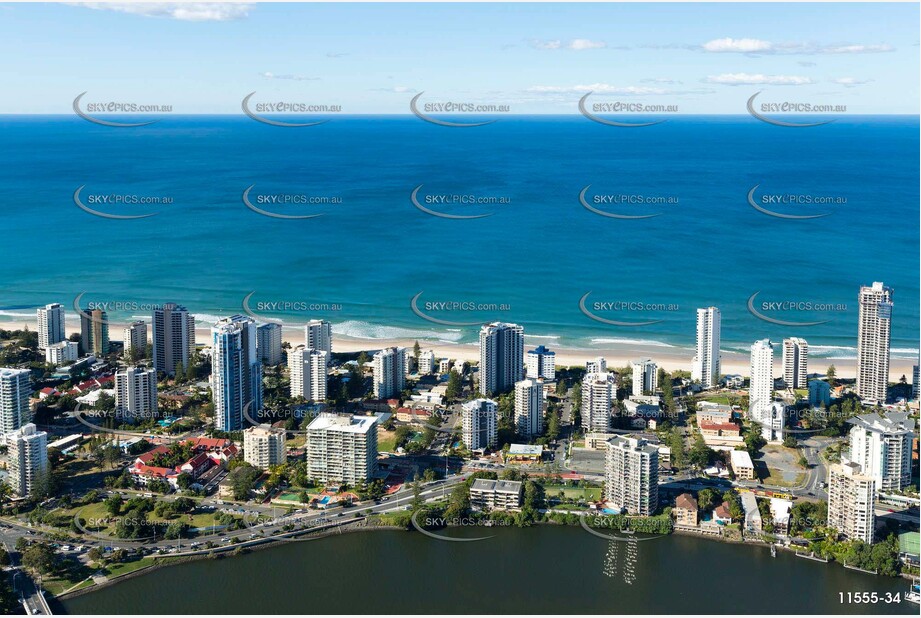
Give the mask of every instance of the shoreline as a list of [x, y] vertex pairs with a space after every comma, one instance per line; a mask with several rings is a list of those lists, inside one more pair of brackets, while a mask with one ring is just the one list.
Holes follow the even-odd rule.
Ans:
[[[660, 367], [670, 372], [678, 370], [690, 371], [694, 350], [666, 344], [647, 345], [608, 344], [591, 349], [549, 346], [556, 354], [556, 366], [584, 366], [586, 362], [600, 356], [606, 359], [610, 369], [627, 366], [635, 359], [650, 358]], [[423, 349], [432, 349], [437, 357], [470, 362], [479, 361], [479, 351], [477, 343], [451, 343], [424, 337], [362, 338], [333, 333], [333, 353], [346, 353], [370, 352], [389, 347], [412, 347], [417, 340]], [[839, 379], [856, 379], [856, 358], [843, 358], [829, 359], [812, 357], [810, 372], [823, 374], [829, 365], [835, 365]], [[750, 372], [750, 359], [747, 354], [724, 350], [721, 354], [721, 373], [747, 376]], [[905, 358], [890, 358], [889, 382], [896, 383], [904, 376], [910, 381], [914, 364], [919, 361]], [[282, 339], [293, 347], [304, 344], [304, 332], [302, 327], [282, 325]], [[0, 327], [37, 329], [37, 319], [17, 318], [0, 315]], [[110, 321], [109, 325], [110, 339], [118, 341], [127, 322]], [[210, 328], [196, 326], [196, 344], [206, 345], [210, 337]], [[79, 332], [79, 322], [72, 318], [64, 323], [67, 336]], [[779, 376], [783, 374], [782, 356], [778, 351], [774, 359], [774, 373]]]

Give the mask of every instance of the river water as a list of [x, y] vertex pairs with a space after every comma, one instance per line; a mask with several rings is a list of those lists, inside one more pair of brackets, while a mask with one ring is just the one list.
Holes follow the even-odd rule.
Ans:
[[448, 535], [493, 536], [479, 542], [444, 542], [414, 532], [384, 531], [340, 535], [307, 542], [296, 542], [221, 560], [203, 560], [161, 569], [64, 602], [61, 609], [72, 614], [152, 613], [157, 614], [332, 614], [589, 613], [737, 614], [763, 613], [918, 613], [918, 607], [907, 602], [857, 605], [840, 602], [840, 592], [906, 593], [908, 581], [869, 575], [800, 558], [782, 550], [774, 559], [766, 548], [738, 545], [677, 535], [640, 542], [612, 542], [592, 535], [579, 528], [539, 526], [528, 529], [511, 528], [452, 531]]

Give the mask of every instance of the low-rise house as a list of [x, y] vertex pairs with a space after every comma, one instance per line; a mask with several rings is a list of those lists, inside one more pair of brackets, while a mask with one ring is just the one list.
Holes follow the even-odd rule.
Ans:
[[511, 444], [507, 456], [507, 461], [524, 462], [537, 462], [541, 461], [543, 452], [543, 445], [538, 445]]
[[732, 523], [728, 502], [724, 502], [716, 507], [712, 512], [711, 518], [712, 522], [721, 525], [727, 525]]
[[732, 407], [727, 405], [704, 401], [697, 404], [697, 408], [696, 417], [698, 424], [707, 423], [729, 423], [732, 419]]
[[774, 532], [778, 534], [785, 535], [789, 533], [790, 520], [793, 504], [791, 501], [777, 498], [770, 498], [770, 510], [774, 527]]
[[470, 488], [470, 496], [471, 508], [475, 511], [516, 510], [521, 507], [523, 492], [523, 484], [519, 481], [514, 481], [483, 479], [475, 479]]
[[730, 462], [733, 473], [737, 479], [746, 480], [754, 480], [755, 476], [754, 465], [750, 455], [747, 451], [739, 450], [734, 450], [730, 452]]
[[741, 435], [741, 428], [737, 425], [733, 423], [723, 423], [701, 422], [698, 426], [706, 444], [711, 448], [718, 447], [734, 447], [743, 443], [744, 441]]
[[689, 493], [682, 493], [676, 498], [675, 507], [672, 512], [675, 517], [676, 525], [697, 526], [699, 522], [698, 507], [698, 503], [695, 497]]

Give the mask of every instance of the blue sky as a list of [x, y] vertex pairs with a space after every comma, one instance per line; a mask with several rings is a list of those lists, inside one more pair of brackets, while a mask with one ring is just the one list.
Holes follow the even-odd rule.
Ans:
[[919, 113], [918, 4], [866, 4], [279, 4], [141, 5], [80, 3], [76, 4], [0, 4], [0, 76], [8, 94], [0, 102], [0, 113], [70, 113], [73, 97], [86, 90], [88, 100], [172, 105], [175, 113], [239, 113], [242, 96], [256, 90], [255, 100], [341, 105], [344, 113], [407, 113], [411, 96], [425, 90], [424, 101], [457, 101], [508, 105], [513, 113], [576, 113], [578, 97], [592, 89], [597, 100], [677, 105], [681, 113], [744, 113], [747, 98], [762, 89], [764, 101], [844, 104], [853, 113]]

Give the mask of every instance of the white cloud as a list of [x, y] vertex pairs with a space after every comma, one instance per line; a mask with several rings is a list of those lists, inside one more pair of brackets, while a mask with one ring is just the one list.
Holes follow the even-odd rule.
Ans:
[[763, 52], [771, 50], [773, 46], [770, 42], [762, 40], [749, 38], [736, 39], [728, 38], [716, 39], [704, 43], [702, 47], [705, 51], [721, 53], [731, 52], [736, 53], [746, 53]]
[[269, 72], [264, 72], [259, 74], [261, 76], [270, 79], [286, 80], [301, 81], [315, 81], [321, 79], [317, 77], [308, 77], [299, 75], [289, 74], [276, 74]]
[[527, 89], [527, 92], [543, 94], [574, 93], [584, 94], [590, 91], [599, 94], [640, 95], [659, 95], [670, 94], [669, 91], [661, 88], [629, 86], [623, 87], [600, 83], [586, 85], [580, 84], [568, 87], [550, 86], [534, 86]]
[[814, 83], [811, 78], [800, 76], [774, 75], [739, 73], [727, 73], [713, 76], [708, 76], [704, 81], [707, 83], [736, 86], [737, 85], [790, 85], [795, 86], [806, 85]]
[[651, 83], [664, 84], [671, 85], [680, 84], [683, 82], [667, 78], [651, 78], [649, 79], [642, 79], [640, 83]]
[[581, 50], [602, 48], [606, 47], [606, 43], [601, 41], [594, 41], [587, 39], [574, 39], [569, 43], [568, 47], [573, 50]]
[[552, 50], [567, 49], [575, 51], [579, 51], [591, 49], [598, 49], [608, 47], [605, 42], [581, 38], [577, 38], [566, 42], [558, 39], [554, 40], [533, 40], [529, 43], [535, 48], [545, 50]]
[[381, 92], [385, 92], [402, 94], [407, 93], [416, 93], [417, 90], [409, 87], [403, 86], [393, 86], [395, 87], [381, 88], [372, 89]]
[[798, 65], [805, 67], [812, 67], [816, 66], [816, 62], [806, 61], [798, 61]]
[[769, 54], [846, 54], [879, 53], [895, 51], [893, 46], [886, 44], [865, 45], [861, 44], [845, 44], [823, 45], [812, 42], [791, 42], [775, 43], [764, 40], [752, 38], [743, 38], [735, 39], [727, 37], [708, 41], [699, 47], [702, 51], [716, 53]]
[[242, 3], [180, 3], [170, 2], [148, 3], [112, 3], [90, 2], [67, 3], [95, 10], [106, 10], [148, 17], [165, 17], [185, 21], [225, 21], [243, 18], [248, 16], [251, 5]]
[[841, 85], [847, 88], [851, 88], [868, 84], [873, 80], [861, 80], [856, 78], [850, 77], [844, 77], [832, 80], [835, 84]]

